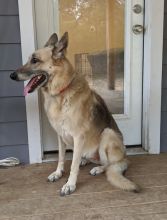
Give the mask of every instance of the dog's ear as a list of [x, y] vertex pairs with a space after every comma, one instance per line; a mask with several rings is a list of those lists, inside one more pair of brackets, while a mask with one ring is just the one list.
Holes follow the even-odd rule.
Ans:
[[54, 47], [55, 45], [58, 41], [58, 37], [56, 33], [53, 33], [49, 39], [46, 43], [44, 47], [49, 47], [50, 46]]
[[68, 46], [68, 32], [65, 32], [63, 36], [61, 38], [57, 43], [55, 47], [54, 46], [52, 53], [53, 51], [53, 55], [52, 55], [54, 59], [60, 58], [64, 56], [65, 53]]

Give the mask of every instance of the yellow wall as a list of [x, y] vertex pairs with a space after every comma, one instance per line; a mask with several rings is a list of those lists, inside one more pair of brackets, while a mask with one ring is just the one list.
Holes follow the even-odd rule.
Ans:
[[[85, 0], [81, 6], [76, 2], [82, 2], [75, 0], [59, 0], [59, 14], [60, 34], [62, 35], [65, 31], [69, 31], [69, 40], [68, 57], [74, 65], [74, 54], [95, 52], [102, 51], [106, 50], [106, 48], [122, 48], [124, 39], [124, 7], [120, 4], [118, 0]], [[106, 35], [108, 31], [109, 35]]]

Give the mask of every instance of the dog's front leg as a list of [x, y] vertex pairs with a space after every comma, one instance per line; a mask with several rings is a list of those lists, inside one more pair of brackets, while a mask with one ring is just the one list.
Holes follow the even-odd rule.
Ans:
[[79, 170], [79, 168], [81, 160], [82, 153], [84, 142], [84, 138], [82, 137], [74, 139], [74, 144], [73, 159], [72, 161], [70, 175], [67, 182], [62, 188], [60, 194], [62, 196], [68, 195], [75, 191], [76, 187], [76, 183]]
[[64, 171], [64, 167], [65, 153], [66, 146], [61, 137], [59, 135], [58, 137], [59, 153], [58, 165], [56, 171], [52, 173], [48, 176], [48, 180], [52, 182], [56, 181], [61, 178]]

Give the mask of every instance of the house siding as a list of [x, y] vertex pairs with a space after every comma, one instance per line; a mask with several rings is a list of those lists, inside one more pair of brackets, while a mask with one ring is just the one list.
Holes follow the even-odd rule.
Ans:
[[18, 0], [1, 0], [0, 3], [0, 52], [0, 78], [1, 76], [0, 85], [0, 159], [8, 157], [15, 157], [19, 158], [22, 163], [28, 163], [29, 161], [28, 143], [27, 132], [26, 112], [25, 103], [25, 99], [23, 95], [23, 82], [15, 82], [10, 79], [10, 73], [20, 66], [22, 63], [21, 53], [20, 32], [19, 19], [18, 4]]
[[164, 18], [164, 38], [163, 55], [163, 64], [162, 81], [162, 94], [161, 111], [161, 152], [167, 152], [167, 1], [165, 1]]

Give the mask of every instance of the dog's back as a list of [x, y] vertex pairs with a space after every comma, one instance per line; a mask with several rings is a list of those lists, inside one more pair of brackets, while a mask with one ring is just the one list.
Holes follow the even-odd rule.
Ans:
[[106, 104], [100, 95], [93, 91], [93, 94], [95, 98], [93, 112], [94, 118], [94, 122], [96, 125], [97, 126], [101, 126], [101, 130], [104, 130], [106, 128], [111, 128], [118, 133], [122, 138], [122, 135], [112, 115], [109, 111], [107, 106]]

